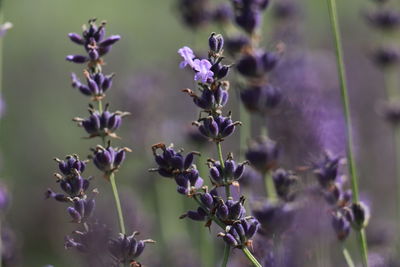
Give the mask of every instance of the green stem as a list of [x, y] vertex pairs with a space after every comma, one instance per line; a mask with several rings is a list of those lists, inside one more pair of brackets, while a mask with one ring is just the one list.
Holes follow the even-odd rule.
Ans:
[[[217, 147], [218, 155], [222, 170], [224, 173], [225, 165], [224, 160], [223, 158], [221, 142], [216, 141], [218, 142], [216, 142]], [[225, 189], [226, 197], [229, 198], [231, 196], [230, 191], [230, 185], [229, 185], [227, 180], [224, 178], [225, 185]]]
[[[396, 180], [397, 192], [396, 196], [397, 202], [397, 213], [396, 211], [397, 219], [397, 226], [399, 231], [397, 233], [399, 236], [400, 230], [400, 128], [399, 126], [395, 126], [394, 131], [395, 137], [395, 146], [396, 152], [395, 156], [396, 160], [396, 170], [397, 182]], [[397, 237], [397, 251], [400, 251], [400, 237], [398, 236]]]
[[266, 172], [263, 176], [265, 188], [267, 195], [268, 199], [273, 202], [277, 200], [277, 194], [274, 182], [272, 176], [270, 172]]
[[253, 255], [249, 250], [247, 247], [245, 247], [241, 250], [243, 251], [245, 255], [252, 264], [257, 267], [262, 267], [262, 266]]
[[110, 181], [111, 184], [114, 197], [118, 215], [119, 223], [120, 230], [122, 234], [126, 234], [124, 220], [121, 205], [119, 196], [118, 191], [115, 180], [115, 176], [114, 173], [111, 173], [110, 178], [109, 177]]
[[230, 254], [230, 245], [226, 243], [224, 249], [224, 251], [223, 255], [224, 253], [223, 261], [221, 265], [221, 267], [225, 267], [227, 266]]
[[[343, 108], [345, 117], [347, 134], [347, 150], [348, 166], [351, 180], [351, 184], [353, 196], [353, 202], [358, 203], [359, 201], [359, 192], [357, 171], [355, 162], [354, 158], [353, 147], [353, 143], [352, 126], [349, 100], [347, 87], [347, 83], [345, 71], [345, 67], [343, 57], [343, 51], [338, 20], [337, 9], [336, 4], [336, 0], [327, 0], [328, 2], [329, 13], [331, 26], [335, 44], [337, 65], [340, 83], [341, 91], [341, 95], [343, 104]], [[359, 245], [361, 252], [364, 267], [368, 267], [368, 253], [367, 244], [364, 231], [359, 231]]]
[[346, 261], [348, 267], [355, 267], [355, 265], [349, 252], [345, 246], [343, 244], [342, 251], [343, 255]]
[[103, 112], [102, 101], [103, 100], [98, 100], [98, 110], [100, 114]]

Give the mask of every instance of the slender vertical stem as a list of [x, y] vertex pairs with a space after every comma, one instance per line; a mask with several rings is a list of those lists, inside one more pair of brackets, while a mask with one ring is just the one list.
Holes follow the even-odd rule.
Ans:
[[249, 250], [247, 247], [245, 247], [241, 250], [243, 251], [245, 255], [252, 264], [257, 267], [262, 267], [262, 266], [253, 255]]
[[396, 162], [396, 173], [397, 179], [396, 183], [397, 191], [396, 197], [397, 203], [396, 202], [397, 206], [396, 208], [397, 210], [396, 214], [397, 218], [397, 230], [398, 228], [397, 237], [397, 251], [400, 251], [400, 236], [399, 238], [400, 230], [400, 128], [397, 124], [394, 129], [395, 146], [396, 156], [395, 154]]
[[226, 243], [225, 244], [224, 251], [223, 255], [224, 253], [223, 261], [221, 265], [221, 267], [226, 267], [228, 263], [230, 252], [230, 245]]
[[114, 197], [118, 215], [119, 223], [120, 230], [122, 234], [126, 234], [124, 220], [119, 196], [118, 191], [115, 180], [115, 176], [114, 173], [111, 173], [110, 178], [109, 177], [110, 181], [111, 184]]
[[98, 100], [98, 108], [100, 115], [103, 111], [102, 102], [102, 100]]
[[345, 246], [343, 244], [342, 251], [343, 255], [346, 261], [348, 267], [355, 267], [355, 265], [349, 252]]
[[[222, 152], [221, 142], [216, 142], [218, 154], [219, 159], [221, 166], [221, 167], [224, 173], [225, 165]], [[226, 186], [225, 184], [225, 188], [226, 196], [227, 198], [231, 196], [230, 191], [230, 185], [226, 183], [228, 182], [225, 179]]]
[[[353, 151], [353, 143], [352, 128], [349, 99], [347, 87], [347, 83], [345, 71], [345, 67], [343, 57], [343, 52], [337, 13], [336, 0], [327, 0], [328, 2], [329, 13], [331, 26], [335, 44], [337, 65], [339, 78], [340, 82], [342, 102], [343, 102], [343, 108], [345, 117], [347, 134], [347, 150], [348, 166], [351, 180], [351, 184], [353, 196], [353, 202], [359, 202], [359, 192], [357, 172]], [[368, 253], [367, 244], [365, 236], [365, 231], [358, 231], [359, 241], [359, 245], [361, 252], [364, 267], [368, 267]]]
[[263, 176], [265, 188], [267, 195], [268, 199], [271, 201], [276, 201], [277, 199], [277, 194], [274, 182], [272, 176], [270, 172], [266, 172]]

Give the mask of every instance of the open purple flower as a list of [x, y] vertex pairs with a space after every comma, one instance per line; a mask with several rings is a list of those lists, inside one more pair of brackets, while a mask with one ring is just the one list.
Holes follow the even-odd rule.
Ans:
[[212, 79], [214, 75], [214, 73], [210, 70], [212, 66], [212, 64], [207, 60], [205, 59], [201, 60], [198, 59], [194, 60], [194, 68], [197, 72], [194, 77], [195, 82], [196, 81], [201, 80], [201, 82], [206, 83], [209, 78]]
[[178, 50], [178, 53], [185, 59], [180, 63], [179, 67], [182, 68], [186, 67], [188, 65], [193, 68], [194, 68], [194, 63], [193, 58], [194, 60], [195, 56], [191, 48], [184, 46]]

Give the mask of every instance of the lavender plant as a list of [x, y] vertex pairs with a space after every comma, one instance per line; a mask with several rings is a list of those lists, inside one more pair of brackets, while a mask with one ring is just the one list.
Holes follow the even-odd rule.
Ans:
[[[347, 142], [346, 147], [347, 151], [348, 167], [351, 183], [353, 201], [356, 205], [360, 206], [359, 190], [357, 169], [354, 157], [353, 146], [353, 138], [352, 125], [348, 92], [347, 83], [342, 45], [338, 19], [337, 9], [335, 0], [327, 0], [328, 5], [330, 20], [335, 47], [339, 81], [340, 81], [340, 85], [342, 101], [346, 124], [346, 132]], [[360, 225], [357, 230], [359, 239], [359, 245], [362, 257], [363, 266], [368, 266], [368, 250], [365, 229], [366, 225]]]
[[[229, 82], [224, 79], [228, 73], [231, 66], [223, 64], [223, 52], [224, 40], [222, 35], [212, 33], [209, 39], [209, 51], [207, 59], [197, 58], [193, 51], [187, 46], [177, 50], [184, 60], [179, 64], [181, 68], [188, 66], [194, 71], [194, 79], [197, 83], [196, 92], [189, 89], [182, 90], [192, 98], [195, 105], [201, 109], [199, 119], [192, 123], [200, 133], [216, 145], [218, 160], [208, 159], [209, 175], [212, 184], [211, 188], [203, 185], [204, 181], [200, 176], [196, 166], [193, 162], [196, 155], [200, 155], [196, 152], [192, 152], [184, 156], [183, 151], [177, 151], [171, 146], [167, 146], [163, 143], [157, 144], [152, 147], [155, 160], [158, 166], [150, 171], [157, 171], [161, 176], [174, 179], [177, 185], [177, 192], [196, 201], [198, 209], [186, 212], [181, 218], [187, 218], [197, 221], [206, 221], [206, 227], [211, 227], [212, 223], [217, 225], [223, 230], [217, 235], [225, 241], [225, 248], [222, 262], [222, 266], [227, 266], [231, 249], [235, 248], [242, 250], [250, 262], [255, 266], [262, 266], [250, 251], [253, 236], [257, 233], [259, 223], [255, 218], [246, 215], [246, 210], [243, 204], [245, 200], [243, 196], [237, 199], [231, 195], [231, 186], [239, 188], [239, 181], [248, 162], [236, 163], [231, 152], [224, 158], [222, 150], [222, 142], [233, 133], [240, 122], [232, 120], [230, 112], [224, 113], [223, 109], [227, 103], [229, 95]], [[224, 188], [224, 193], [220, 192], [219, 188]]]
[[[66, 156], [65, 160], [55, 159], [58, 164], [59, 172], [55, 175], [63, 193], [57, 193], [50, 189], [46, 193], [47, 197], [71, 205], [66, 209], [71, 218], [71, 222], [77, 224], [77, 230], [65, 237], [65, 248], [74, 248], [90, 257], [92, 266], [141, 266], [137, 259], [142, 253], [147, 243], [154, 243], [151, 239], [137, 240], [138, 231], [129, 236], [126, 231], [118, 192], [115, 179], [115, 174], [123, 163], [127, 152], [132, 151], [125, 147], [120, 148], [112, 146], [110, 138], [119, 138], [115, 133], [122, 123], [122, 118], [130, 113], [117, 111], [113, 112], [109, 111], [109, 103], [105, 105], [104, 110], [102, 104], [106, 91], [111, 88], [114, 74], [105, 75], [102, 70], [104, 63], [103, 56], [107, 54], [116, 42], [120, 40], [120, 35], [115, 35], [105, 38], [105, 21], [97, 27], [95, 19], [91, 19], [88, 26], [84, 26], [83, 34], [69, 33], [69, 37], [71, 41], [83, 47], [86, 54], [67, 55], [66, 60], [79, 64], [87, 64], [87, 68], [83, 71], [85, 82], [81, 81], [76, 74], [72, 74], [72, 87], [78, 89], [84, 96], [89, 96], [93, 104], [89, 104], [89, 118], [74, 118], [78, 125], [84, 128], [90, 138], [100, 138], [102, 143], [92, 149], [93, 153], [88, 160], [82, 160], [75, 154]], [[91, 177], [86, 178], [83, 174], [87, 165], [91, 160], [104, 177], [111, 185], [115, 201], [120, 231], [115, 239], [111, 230], [105, 225], [93, 218], [96, 203], [95, 198], [99, 192], [95, 189], [91, 189]]]

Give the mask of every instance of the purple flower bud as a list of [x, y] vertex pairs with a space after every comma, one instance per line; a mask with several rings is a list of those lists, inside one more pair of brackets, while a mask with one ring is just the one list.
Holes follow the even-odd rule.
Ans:
[[228, 233], [229, 234], [225, 234], [223, 237], [223, 240], [228, 244], [233, 247], [234, 247], [238, 246], [238, 242], [236, 240], [232, 235]]
[[99, 54], [97, 50], [95, 49], [90, 49], [88, 53], [89, 56], [92, 61], [98, 60], [99, 56]]
[[224, 203], [222, 203], [218, 206], [217, 211], [217, 215], [220, 219], [224, 221], [225, 220], [226, 220], [229, 214], [229, 210], [227, 205]]
[[72, 207], [68, 207], [67, 210], [70, 215], [75, 223], [80, 223], [82, 218], [81, 217], [80, 213], [74, 208]]
[[199, 212], [197, 211], [188, 211], [187, 214], [186, 214], [189, 219], [196, 221], [203, 221], [205, 220], [205, 216], [203, 214], [199, 214]]
[[121, 39], [122, 38], [118, 35], [112, 35], [101, 42], [100, 41], [99, 46], [103, 47], [107, 47], [111, 46]]
[[73, 42], [79, 45], [83, 45], [84, 43], [84, 41], [82, 37], [76, 33], [69, 33], [68, 36], [72, 42]]
[[201, 193], [200, 200], [207, 208], [211, 208], [214, 202], [213, 199], [212, 195], [209, 193], [203, 193], [202, 195]]
[[66, 60], [74, 63], [81, 64], [85, 63], [89, 60], [88, 57], [81, 55], [68, 55], [66, 58]]

